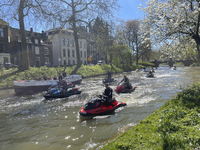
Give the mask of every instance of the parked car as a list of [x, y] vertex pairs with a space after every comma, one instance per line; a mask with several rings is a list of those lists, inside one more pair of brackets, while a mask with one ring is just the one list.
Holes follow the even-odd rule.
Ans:
[[0, 65], [2, 66], [6, 69], [15, 68], [19, 68], [19, 66], [11, 63], [4, 63]]
[[55, 66], [50, 63], [45, 63], [45, 66], [48, 67], [53, 67]]
[[103, 60], [99, 60], [97, 63], [98, 65], [105, 64], [105, 61]]

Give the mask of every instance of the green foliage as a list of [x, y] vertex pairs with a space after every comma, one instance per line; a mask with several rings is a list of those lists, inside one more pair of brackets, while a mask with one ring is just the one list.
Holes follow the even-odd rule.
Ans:
[[168, 63], [160, 63], [162, 64], [158, 64], [161, 65], [168, 65]]
[[133, 60], [132, 55], [130, 48], [126, 45], [120, 44], [116, 44], [118, 45], [114, 45], [111, 49], [112, 49], [112, 61], [117, 67], [122, 68], [123, 66], [123, 68], [130, 65], [131, 64], [133, 63], [131, 61]]
[[149, 62], [145, 62], [139, 61], [138, 64], [140, 65], [152, 67], [156, 67], [155, 66], [154, 64]]
[[196, 66], [200, 66], [200, 63], [194, 63], [191, 65], [189, 66], [195, 67]]
[[[51, 78], [55, 75], [58, 76], [58, 73], [63, 73], [64, 69], [68, 76], [74, 70], [76, 66], [68, 67], [66, 67], [66, 69], [63, 67], [59, 67], [61, 66], [54, 68], [55, 67], [49, 68], [45, 66], [43, 66], [39, 68], [34, 67], [30, 67], [30, 69], [22, 72], [18, 71], [20, 70], [13, 69], [0, 71], [0, 86], [3, 87], [11, 86], [13, 85], [13, 81], [20, 80], [34, 80], [36, 76], [43, 78], [44, 75]], [[117, 67], [113, 65], [113, 67], [111, 70], [111, 66], [106, 64], [102, 65], [98, 65], [90, 66], [82, 65], [77, 72], [77, 74], [80, 74], [83, 78], [86, 77], [97, 75], [106, 74], [108, 70], [114, 73], [119, 72], [123, 72], [123, 70], [118, 68]]]
[[179, 63], [175, 63], [172, 65], [185, 65], [181, 62], [177, 62]]
[[200, 149], [200, 118], [199, 120], [200, 114], [200, 84], [196, 84], [191, 87], [185, 89], [177, 95], [175, 99], [167, 102], [157, 111], [143, 120], [137, 125], [133, 127], [126, 132], [121, 135], [116, 139], [101, 149], [128, 149], [126, 150], [133, 149], [144, 149], [157, 150], [164, 149], [168, 150], [175, 149]]

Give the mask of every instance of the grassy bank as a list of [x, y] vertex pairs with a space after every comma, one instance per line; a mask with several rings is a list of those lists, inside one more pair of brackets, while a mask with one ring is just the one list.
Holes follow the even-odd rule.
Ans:
[[[41, 79], [45, 75], [48, 77], [53, 77], [54, 75], [58, 76], [58, 73], [62, 73], [64, 70], [65, 69], [65, 73], [66, 72], [68, 76], [74, 70], [75, 66], [71, 67], [67, 67], [66, 70], [64, 67], [59, 67], [53, 68], [55, 67], [49, 68], [45, 66], [38, 68], [34, 67], [30, 67], [30, 69], [22, 72], [19, 70], [15, 69], [5, 70], [1, 70], [0, 73], [0, 87], [6, 87], [11, 86], [13, 85], [13, 81], [20, 80], [27, 80], [31, 79], [34, 80], [37, 74]], [[128, 71], [126, 67], [126, 69], [122, 69], [118, 68], [113, 65], [112, 70], [110, 65], [104, 64], [106, 65], [96, 65], [90, 66], [82, 65], [79, 69], [77, 73], [78, 74], [82, 76], [82, 78], [106, 74], [108, 70], [109, 71], [113, 73], [123, 72], [124, 71]], [[143, 66], [141, 65], [134, 65], [129, 67], [130, 70], [134, 70], [137, 68], [143, 68]]]
[[130, 129], [126, 132], [122, 133], [119, 137], [102, 148], [104, 150], [109, 150], [118, 149], [129, 150], [133, 149], [142, 150], [146, 149], [151, 150], [159, 150], [166, 149], [164, 150], [187, 149], [193, 149], [195, 150], [200, 149], [200, 116], [200, 84], [197, 84], [185, 89], [181, 92], [173, 99], [167, 102], [157, 111], [143, 120], [138, 124]]

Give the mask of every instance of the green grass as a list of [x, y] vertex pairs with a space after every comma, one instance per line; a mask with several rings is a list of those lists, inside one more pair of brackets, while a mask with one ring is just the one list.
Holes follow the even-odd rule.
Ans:
[[145, 66], [146, 67], [155, 67], [155, 64], [154, 63], [146, 62], [139, 61], [138, 64], [141, 65]]
[[170, 65], [167, 63], [160, 63], [162, 64], [158, 64], [161, 65]]
[[195, 67], [196, 66], [200, 66], [200, 63], [194, 63], [189, 66]]
[[178, 65], [185, 65], [181, 62], [176, 62], [178, 63], [174, 63], [173, 66]]
[[185, 89], [176, 96], [176, 98], [171, 100], [167, 102], [157, 111], [143, 120], [138, 124], [122, 134], [117, 138], [101, 149], [106, 150], [132, 150], [130, 149], [142, 150], [146, 149], [151, 150], [181, 150], [183, 149], [188, 150], [195, 149], [200, 149], [200, 118], [199, 120], [200, 114], [200, 84], [197, 84]]
[[[0, 87], [4, 87], [13, 86], [13, 81], [20, 80], [27, 80], [31, 79], [34, 80], [37, 74], [41, 79], [45, 74], [48, 77], [53, 77], [54, 75], [58, 76], [58, 72], [62, 73], [64, 71], [64, 67], [59, 67], [53, 68], [55, 67], [49, 68], [45, 66], [43, 66], [39, 68], [34, 67], [30, 67], [30, 69], [25, 71], [21, 71], [16, 69], [11, 69], [7, 70], [1, 69], [0, 72]], [[134, 65], [128, 68], [122, 68], [124, 69], [117, 68], [114, 64], [112, 68], [112, 70], [110, 65], [105, 64], [103, 65], [93, 65], [95, 66], [82, 65], [79, 69], [76, 74], [78, 74], [82, 76], [82, 78], [87, 77], [89, 77], [99, 75], [107, 74], [107, 71], [109, 71], [113, 73], [116, 73], [125, 71], [129, 70], [134, 70], [137, 68], [141, 68], [144, 66], [138, 65]], [[65, 71], [67, 74], [68, 76], [74, 70], [76, 66], [71, 66], [73, 67], [67, 67]]]

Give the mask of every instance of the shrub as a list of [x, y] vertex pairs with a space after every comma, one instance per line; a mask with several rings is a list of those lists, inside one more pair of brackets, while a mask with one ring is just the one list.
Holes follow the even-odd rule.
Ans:
[[155, 67], [155, 64], [154, 63], [146, 62], [139, 61], [138, 64], [141, 65], [151, 67]]
[[194, 63], [189, 66], [195, 67], [196, 66], [200, 66], [200, 63]]

